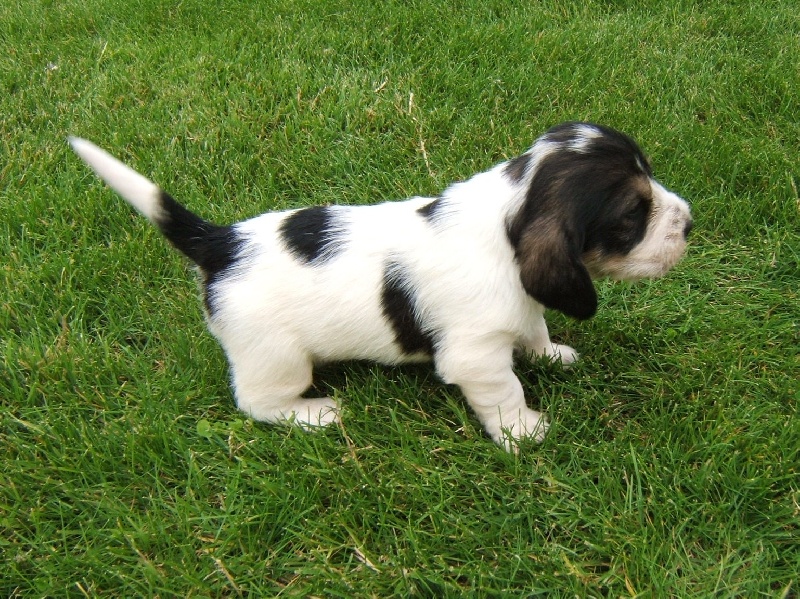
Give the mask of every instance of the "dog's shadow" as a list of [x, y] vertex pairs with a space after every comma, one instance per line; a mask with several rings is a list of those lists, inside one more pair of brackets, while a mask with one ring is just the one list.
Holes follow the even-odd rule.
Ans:
[[440, 394], [444, 388], [452, 387], [443, 383], [439, 380], [430, 364], [387, 365], [365, 361], [345, 361], [320, 365], [315, 367], [312, 385], [302, 396], [308, 398], [330, 395], [348, 395], [350, 391], [358, 391], [358, 394], [382, 396], [386, 394], [393, 396], [407, 397], [409, 389], [414, 389], [416, 394], [433, 395]]
[[[418, 413], [434, 414], [455, 406], [459, 411], [472, 416], [465, 399], [456, 385], [446, 384], [436, 374], [431, 363], [387, 365], [365, 361], [346, 361], [320, 365], [315, 368], [312, 385], [302, 396], [308, 398], [327, 396], [345, 398], [345, 409], [368, 410], [378, 404], [383, 406], [394, 407], [399, 405]], [[546, 358], [536, 359], [517, 357], [515, 369], [527, 393], [538, 388], [541, 382], [551, 380], [557, 382], [567, 375], [559, 365], [549, 362]]]

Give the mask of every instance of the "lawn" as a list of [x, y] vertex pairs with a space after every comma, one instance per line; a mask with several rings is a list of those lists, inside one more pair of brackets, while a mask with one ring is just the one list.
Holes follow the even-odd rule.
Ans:
[[[800, 590], [800, 19], [795, 2], [614, 2], [524, 1], [398, 2], [75, 0], [11, 0], [0, 5], [0, 456], [0, 595], [27, 597], [93, 596], [478, 597], [797, 597]], [[696, 224], [686, 259], [663, 280], [634, 284], [598, 282], [601, 310], [587, 323], [550, 314], [550, 332], [584, 356], [572, 370], [520, 359], [517, 369], [532, 405], [549, 413], [553, 425], [543, 445], [528, 444], [514, 457], [488, 440], [456, 389], [440, 384], [429, 366], [391, 368], [364, 363], [329, 365], [319, 370], [314, 384], [344, 404], [342, 426], [314, 434], [252, 422], [234, 409], [223, 353], [205, 330], [194, 273], [145, 221], [95, 179], [67, 147], [66, 135], [86, 136], [117, 154], [206, 218], [226, 224], [268, 210], [338, 202], [356, 204], [438, 193], [448, 184], [523, 152], [548, 126], [574, 118], [609, 124], [634, 136], [651, 158], [657, 178], [691, 202]]]

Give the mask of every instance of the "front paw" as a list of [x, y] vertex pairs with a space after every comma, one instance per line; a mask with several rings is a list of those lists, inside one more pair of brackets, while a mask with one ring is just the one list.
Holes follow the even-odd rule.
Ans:
[[514, 414], [499, 417], [497, 421], [488, 426], [487, 430], [495, 442], [510, 452], [519, 453], [519, 442], [523, 439], [531, 439], [539, 443], [543, 441], [550, 425], [548, 419], [541, 413], [526, 407], [519, 410]]
[[563, 368], [569, 368], [574, 363], [578, 361], [580, 356], [576, 350], [569, 346], [560, 344], [552, 343], [549, 348], [545, 350], [544, 355], [554, 362], [560, 362]]

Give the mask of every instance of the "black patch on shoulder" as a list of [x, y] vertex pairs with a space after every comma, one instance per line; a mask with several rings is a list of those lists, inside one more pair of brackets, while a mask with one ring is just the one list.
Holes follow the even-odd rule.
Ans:
[[510, 178], [515, 183], [519, 183], [523, 180], [532, 156], [526, 153], [519, 156], [508, 161], [504, 168], [504, 174]]
[[316, 206], [297, 210], [286, 216], [280, 227], [280, 234], [289, 251], [304, 262], [315, 265], [322, 264], [335, 257], [342, 247], [343, 228], [332, 207]]
[[398, 262], [391, 260], [385, 265], [381, 298], [382, 311], [392, 326], [395, 333], [396, 342], [407, 355], [422, 353], [433, 355], [434, 347], [434, 339], [430, 333], [423, 331], [415, 310], [416, 297], [404, 268]]
[[233, 226], [222, 226], [211, 223], [194, 214], [171, 197], [168, 193], [161, 191], [160, 200], [160, 207], [163, 212], [157, 223], [160, 230], [173, 246], [198, 265], [203, 276], [204, 292], [204, 302], [209, 313], [214, 314], [213, 292], [213, 286], [230, 269], [236, 264], [242, 252], [244, 241]]
[[430, 223], [435, 223], [442, 217], [442, 209], [445, 204], [443, 198], [438, 198], [417, 209], [417, 213], [424, 218]]

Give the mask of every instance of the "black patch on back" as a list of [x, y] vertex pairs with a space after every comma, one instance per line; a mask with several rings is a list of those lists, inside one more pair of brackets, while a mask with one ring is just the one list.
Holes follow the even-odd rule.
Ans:
[[407, 275], [402, 267], [398, 262], [391, 260], [385, 265], [381, 298], [382, 311], [385, 317], [389, 320], [395, 333], [396, 341], [406, 355], [422, 353], [433, 355], [434, 347], [434, 339], [430, 333], [423, 331], [415, 310], [416, 297]]
[[316, 206], [297, 210], [286, 216], [280, 227], [280, 233], [285, 244], [291, 253], [303, 261], [310, 264], [321, 264], [335, 257], [341, 248], [341, 244], [344, 231], [333, 209], [325, 206]]
[[520, 183], [523, 179], [526, 173], [531, 157], [529, 154], [523, 154], [507, 162], [504, 168], [504, 174], [510, 178], [515, 183]]
[[441, 210], [444, 205], [444, 201], [442, 198], [438, 198], [417, 209], [417, 213], [431, 223], [435, 222], [442, 215]]
[[163, 212], [157, 223], [160, 230], [173, 246], [198, 265], [202, 273], [204, 285], [204, 301], [209, 313], [213, 313], [213, 286], [237, 261], [245, 244], [233, 226], [219, 226], [204, 220], [181, 205], [165, 192], [161, 190], [160, 205]]

